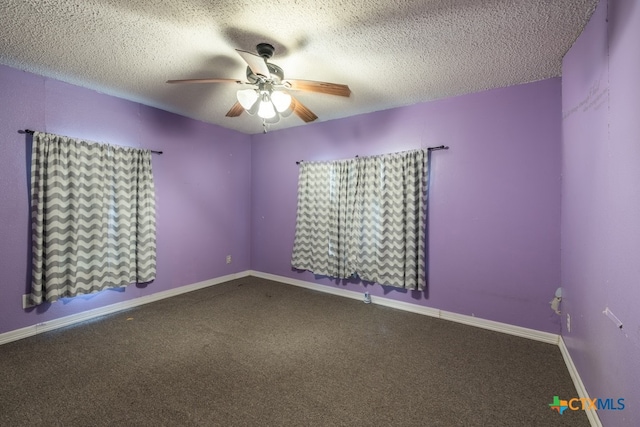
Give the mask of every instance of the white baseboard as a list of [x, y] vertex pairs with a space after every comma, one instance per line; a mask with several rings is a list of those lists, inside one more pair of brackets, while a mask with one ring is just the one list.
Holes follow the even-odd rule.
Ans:
[[[494, 331], [508, 334], [543, 342], [558, 345], [579, 397], [589, 399], [589, 395], [573, 362], [564, 341], [560, 335], [540, 331], [503, 323], [460, 314], [404, 302], [397, 301], [382, 297], [371, 296], [371, 302], [377, 304], [402, 310], [434, 317]], [[346, 290], [271, 274], [251, 270], [249, 275], [331, 294], [359, 300], [363, 300], [363, 293]], [[592, 410], [585, 410], [586, 414], [592, 427], [603, 427], [596, 411]]]
[[249, 271], [244, 271], [176, 288], [148, 295], [130, 300], [83, 312], [40, 323], [34, 325], [0, 334], [0, 345], [77, 323], [149, 303], [215, 285], [235, 279], [245, 277], [249, 275]]
[[[573, 361], [562, 337], [560, 337], [558, 344], [562, 355], [577, 392], [579, 398], [585, 398], [591, 400]], [[585, 412], [592, 427], [603, 427], [596, 411], [587, 409]]]
[[[559, 341], [559, 335], [555, 334], [484, 319], [479, 318], [472, 316], [463, 315], [434, 308], [394, 300], [382, 297], [371, 296], [372, 303], [415, 313], [452, 321], [486, 329], [557, 345]], [[290, 278], [252, 270], [250, 270], [249, 275], [327, 293], [359, 300], [363, 300], [363, 292], [357, 292]]]
[[[231, 280], [248, 276], [253, 276], [322, 292], [353, 299], [363, 300], [363, 293], [333, 287], [252, 270], [245, 271], [220, 277], [118, 303], [41, 323], [16, 330], [0, 334], [0, 345], [98, 317], [211, 286]], [[371, 302], [376, 304], [473, 326], [530, 339], [547, 343], [558, 345], [566, 365], [580, 398], [589, 398], [585, 387], [573, 362], [563, 339], [559, 335], [479, 318], [394, 300], [382, 297], [372, 296]], [[595, 410], [586, 410], [586, 414], [592, 427], [603, 427]]]
[[[359, 300], [363, 300], [363, 293], [333, 287], [252, 270], [241, 272], [216, 278], [149, 295], [60, 318], [0, 334], [0, 345], [6, 343], [67, 326], [101, 316], [204, 288], [242, 277], [253, 276], [344, 297]], [[379, 305], [456, 322], [548, 343], [559, 344], [559, 335], [526, 328], [446, 311], [376, 296], [371, 296], [371, 302]]]
[[480, 318], [472, 316], [464, 315], [445, 311], [441, 311], [440, 318], [472, 326], [516, 336], [546, 343], [557, 345], [559, 340], [559, 335], [504, 323]]

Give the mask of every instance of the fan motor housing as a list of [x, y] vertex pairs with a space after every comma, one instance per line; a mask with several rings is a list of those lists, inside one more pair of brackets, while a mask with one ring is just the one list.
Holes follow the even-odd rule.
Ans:
[[[281, 67], [271, 63], [267, 62], [267, 66], [271, 75], [270, 79], [275, 83], [281, 83], [284, 79], [284, 73]], [[246, 74], [248, 80], [252, 83], [256, 83], [261, 79], [251, 71], [250, 67], [247, 67]]]
[[257, 54], [266, 59], [270, 59], [273, 55], [275, 50], [274, 46], [268, 43], [259, 43], [256, 47]]

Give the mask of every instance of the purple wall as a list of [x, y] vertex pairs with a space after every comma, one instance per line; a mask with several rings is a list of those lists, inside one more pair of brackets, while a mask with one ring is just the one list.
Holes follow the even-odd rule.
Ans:
[[433, 152], [430, 177], [429, 220], [429, 292], [405, 292], [392, 287], [371, 286], [367, 289], [375, 295], [553, 333], [560, 333], [560, 318], [551, 311], [549, 303], [560, 283], [560, 211], [561, 79], [543, 81], [327, 122], [314, 124], [253, 136], [252, 159], [252, 268], [258, 271], [363, 292], [361, 284], [337, 283], [327, 278], [316, 278], [311, 274], [292, 271], [290, 261], [295, 225], [298, 167], [294, 161], [335, 159], [394, 152], [444, 144], [451, 150]]
[[[588, 392], [592, 398], [625, 398], [627, 405], [624, 411], [598, 411], [604, 425], [627, 426], [640, 426], [640, 307], [640, 56], [638, 48], [640, 37], [640, 3], [635, 1], [609, 1], [603, 0], [585, 30], [564, 58], [562, 87], [563, 131], [561, 250], [562, 283], [565, 288], [563, 310], [571, 316], [571, 332], [564, 326], [563, 337]], [[623, 323], [622, 331], [602, 313], [607, 306]]]
[[[434, 153], [430, 171], [429, 228], [429, 281], [427, 293], [411, 292], [376, 285], [366, 288], [374, 295], [554, 333], [561, 332], [591, 398], [626, 398], [626, 410], [598, 412], [605, 425], [640, 425], [640, 309], [640, 89], [640, 57], [637, 46], [640, 35], [640, 3], [603, 0], [588, 26], [563, 60], [563, 79], [553, 79], [254, 136], [249, 136], [0, 65], [0, 333], [114, 303], [249, 269], [361, 292], [363, 286], [293, 271], [289, 265], [294, 233], [298, 168], [295, 160], [321, 160], [380, 154], [444, 144], [452, 149]], [[26, 136], [16, 132], [24, 127], [99, 141], [164, 150], [153, 161], [156, 184], [158, 233], [158, 279], [147, 287], [130, 286], [123, 291], [110, 290], [28, 310], [21, 309], [21, 295], [28, 291], [29, 256]], [[563, 311], [571, 316], [571, 331], [566, 330], [566, 316], [556, 317], [547, 304], [561, 282], [564, 288]], [[624, 323], [622, 331], [601, 313], [608, 306]], [[233, 264], [225, 264], [225, 255], [233, 255]]]
[[[0, 229], [0, 333], [138, 297], [250, 269], [250, 173], [251, 145], [249, 136], [106, 95], [6, 67], [0, 66]], [[21, 308], [21, 296], [28, 291], [29, 261], [29, 218], [27, 180], [27, 136], [16, 131], [27, 128], [97, 141], [162, 150], [164, 155], [153, 155], [153, 166], [156, 186], [158, 279], [146, 287], [129, 286], [123, 291], [112, 290], [58, 302], [28, 310]], [[227, 266], [225, 258], [228, 253], [233, 256], [233, 263]]]

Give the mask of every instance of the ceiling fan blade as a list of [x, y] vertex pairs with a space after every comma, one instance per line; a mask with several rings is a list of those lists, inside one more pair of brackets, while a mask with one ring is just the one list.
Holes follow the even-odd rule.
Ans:
[[173, 80], [169, 80], [165, 83], [172, 83], [170, 84], [177, 83], [228, 83], [245, 84], [249, 84], [238, 80], [231, 79], [211, 78], [204, 79], [195, 79]]
[[292, 108], [294, 113], [302, 119], [302, 120], [307, 123], [315, 120], [319, 117], [314, 113], [292, 96]]
[[243, 58], [248, 65], [251, 70], [254, 74], [264, 76], [268, 78], [271, 76], [268, 67], [264, 58], [256, 54], [242, 50], [236, 49], [237, 53]]
[[236, 102], [226, 114], [226, 117], [237, 117], [241, 115], [243, 113], [244, 109], [240, 103]]
[[326, 94], [346, 97], [350, 97], [351, 91], [348, 85], [316, 81], [304, 80], [292, 80], [288, 79], [284, 83], [290, 85], [289, 89], [294, 90], [322, 93]]

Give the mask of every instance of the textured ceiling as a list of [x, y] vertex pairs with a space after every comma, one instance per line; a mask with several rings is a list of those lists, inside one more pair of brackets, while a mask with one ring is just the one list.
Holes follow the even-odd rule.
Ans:
[[[352, 91], [350, 99], [322, 94], [296, 92], [296, 97], [323, 121], [561, 75], [561, 58], [575, 40], [594, 10], [598, 0], [321, 0], [264, 0], [242, 1], [216, 0], [2, 0], [0, 7], [0, 63], [246, 133], [262, 132], [262, 124], [256, 116], [224, 117], [235, 101], [236, 84], [167, 84], [165, 80], [214, 77], [244, 80], [246, 65], [234, 49], [254, 51], [256, 43], [269, 42], [277, 49], [271, 61], [284, 69], [285, 77], [348, 84]], [[279, 129], [305, 124], [295, 114], [270, 128]]]

